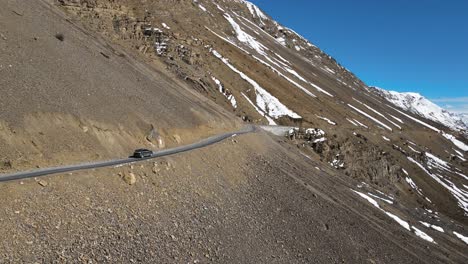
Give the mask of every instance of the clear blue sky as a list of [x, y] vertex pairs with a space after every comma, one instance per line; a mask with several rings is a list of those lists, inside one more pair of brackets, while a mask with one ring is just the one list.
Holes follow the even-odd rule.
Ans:
[[378, 86], [389, 90], [418, 92], [443, 106], [459, 112], [468, 112], [468, 0], [307, 0], [250, 0], [283, 25], [291, 28], [301, 34], [353, 72], [369, 85]]

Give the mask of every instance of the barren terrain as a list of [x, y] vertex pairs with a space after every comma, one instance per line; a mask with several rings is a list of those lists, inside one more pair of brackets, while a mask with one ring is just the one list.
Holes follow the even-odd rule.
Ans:
[[[186, 145], [208, 137], [255, 124], [256, 132], [230, 138], [202, 149], [127, 165], [0, 183], [0, 263], [134, 263], [466, 263], [468, 242], [468, 172], [466, 131], [458, 130], [395, 106], [328, 55], [293, 31], [279, 24], [250, 3], [242, 0], [172, 0], [150, 1], [122, 0], [1, 0], [0, 19], [0, 174], [85, 162], [124, 158], [140, 147], [157, 150]], [[266, 124], [269, 131], [283, 131], [274, 135], [259, 128]]]

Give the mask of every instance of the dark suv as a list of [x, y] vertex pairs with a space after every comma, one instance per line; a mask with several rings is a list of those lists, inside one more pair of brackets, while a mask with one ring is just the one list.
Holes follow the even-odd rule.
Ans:
[[135, 149], [133, 156], [131, 157], [138, 158], [148, 158], [152, 156], [153, 152], [151, 150], [145, 149], [137, 149], [136, 151]]

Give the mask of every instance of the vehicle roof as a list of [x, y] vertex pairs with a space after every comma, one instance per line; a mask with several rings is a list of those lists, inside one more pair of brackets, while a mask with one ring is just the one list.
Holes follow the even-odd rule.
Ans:
[[135, 152], [145, 151], [149, 151], [151, 150], [145, 149], [136, 149]]

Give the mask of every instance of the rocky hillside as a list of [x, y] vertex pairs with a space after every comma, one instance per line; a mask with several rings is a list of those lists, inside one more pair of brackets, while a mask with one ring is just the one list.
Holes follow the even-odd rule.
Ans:
[[[428, 192], [445, 192], [444, 198], [453, 197], [447, 189], [431, 183], [418, 169], [418, 165], [408, 159], [413, 159], [427, 168], [425, 152], [430, 152], [464, 170], [466, 140], [456, 131], [452, 131], [438, 123], [391, 105], [328, 55], [292, 30], [281, 25], [248, 1], [133, 1], [129, 0], [109, 1], [63, 1], [55, 2], [87, 27], [132, 51], [138, 52], [139, 56], [155, 64], [164, 63], [165, 67], [197, 91], [247, 122], [275, 125], [289, 125], [319, 128], [330, 134], [317, 154], [327, 163], [333, 163], [337, 158], [345, 163], [341, 168], [348, 175], [401, 192], [406, 193], [409, 187], [402, 169], [415, 168], [414, 177], [428, 185]], [[454, 174], [454, 182], [464, 180]], [[467, 207], [459, 206], [461, 216]], [[382, 171], [382, 166], [389, 170]]]
[[[232, 121], [228, 112], [194, 91], [186, 84], [173, 77], [171, 72], [159, 70], [154, 66], [138, 60], [132, 54], [116, 46], [112, 46], [102, 39], [65, 20], [64, 14], [56, 8], [51, 9], [47, 3], [39, 1], [33, 5], [22, 1], [5, 1], [0, 12], [2, 19], [0, 46], [0, 83], [2, 98], [0, 102], [0, 148], [4, 154], [0, 159], [0, 171], [9, 171], [86, 161], [92, 159], [106, 159], [127, 156], [137, 145], [155, 148], [179, 144], [180, 139], [188, 143], [204, 136], [238, 126], [240, 122]], [[33, 15], [39, 10], [43, 16]], [[159, 144], [157, 136], [164, 140]]]
[[[122, 196], [105, 188], [106, 184], [122, 191], [121, 182], [108, 179], [98, 189], [110, 197], [93, 194], [97, 189], [81, 187], [76, 190], [61, 181], [53, 191], [55, 198], [63, 191], [89, 201], [73, 205], [83, 211], [92, 204], [95, 215], [76, 220], [87, 226], [95, 222], [111, 222], [100, 252], [118, 238], [162, 247], [158, 254], [173, 260], [185, 250], [195, 251], [190, 261], [232, 262], [233, 253], [224, 247], [234, 241], [235, 252], [247, 257], [238, 262], [249, 262], [249, 256], [264, 263], [281, 251], [275, 263], [311, 262], [314, 255], [328, 247], [333, 250], [315, 260], [319, 262], [391, 262], [397, 259], [401, 262], [462, 262], [466, 257], [468, 202], [468, 141], [456, 122], [440, 124], [439, 115], [413, 111], [412, 104], [395, 106], [387, 91], [378, 93], [302, 36], [275, 21], [250, 2], [242, 0], [171, 0], [149, 1], [125, 0], [44, 0], [28, 3], [8, 0], [0, 12], [2, 18], [0, 59], [2, 63], [0, 84], [5, 100], [1, 100], [0, 127], [0, 146], [6, 155], [1, 159], [0, 170], [7, 171], [78, 161], [124, 156], [136, 147], [160, 148], [187, 143], [221, 131], [240, 127], [244, 123], [272, 126], [276, 136], [260, 132], [238, 141], [234, 139], [216, 149], [178, 160], [179, 168], [164, 164], [163, 177], [158, 169], [160, 165], [110, 169], [97, 175], [140, 175], [134, 190]], [[116, 206], [126, 227], [119, 224], [99, 203]], [[88, 231], [77, 230], [78, 244], [90, 250], [91, 246], [85, 235], [99, 227], [92, 226]], [[329, 221], [340, 226], [316, 245], [308, 245], [324, 235], [314, 229], [330, 230]], [[132, 256], [149, 262], [152, 253], [132, 247]], [[50, 206], [34, 199], [34, 204], [21, 204], [27, 211]], [[81, 225], [69, 219], [66, 208], [61, 208], [71, 231]], [[240, 242], [254, 230], [263, 230], [245, 244]], [[112, 251], [115, 261], [131, 261], [123, 254]], [[173, 208], [183, 215], [180, 223], [174, 219]], [[69, 245], [66, 258], [79, 254]], [[32, 241], [25, 230], [20, 237], [26, 243]], [[4, 187], [13, 195], [22, 194], [14, 187]], [[22, 221], [12, 213], [0, 217]], [[49, 230], [44, 230], [53, 238], [62, 237]], [[368, 234], [359, 221], [372, 227]], [[158, 233], [157, 238], [148, 237], [146, 231]], [[28, 187], [21, 190], [41, 195]], [[156, 213], [165, 221], [160, 227]], [[119, 248], [125, 252], [126, 244], [119, 242]], [[57, 251], [62, 247], [60, 242], [52, 247]], [[349, 256], [355, 250], [366, 253]], [[84, 198], [94, 195], [98, 202]], [[26, 230], [32, 217], [22, 225]], [[374, 239], [388, 242], [368, 243]], [[13, 227], [5, 223], [5, 231]]]

